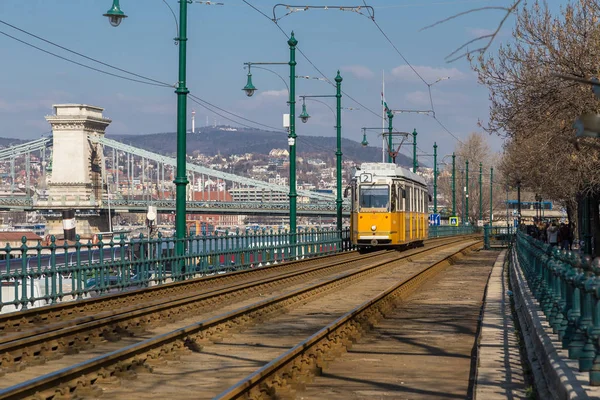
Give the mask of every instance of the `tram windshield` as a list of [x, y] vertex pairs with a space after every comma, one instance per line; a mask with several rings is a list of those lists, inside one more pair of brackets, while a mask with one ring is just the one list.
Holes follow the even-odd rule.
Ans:
[[379, 186], [361, 186], [360, 189], [359, 204], [361, 208], [369, 208], [388, 209], [389, 205], [389, 187], [381, 185]]

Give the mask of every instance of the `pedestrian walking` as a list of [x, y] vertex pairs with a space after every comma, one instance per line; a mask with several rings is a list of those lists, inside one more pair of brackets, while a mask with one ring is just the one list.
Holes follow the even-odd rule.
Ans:
[[554, 221], [552, 224], [548, 227], [547, 232], [547, 243], [552, 247], [553, 247], [558, 245], [559, 234], [559, 230]]

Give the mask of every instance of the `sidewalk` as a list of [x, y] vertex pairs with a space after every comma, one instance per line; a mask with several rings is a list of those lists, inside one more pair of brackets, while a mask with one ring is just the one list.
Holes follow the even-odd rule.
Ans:
[[508, 250], [503, 250], [499, 255], [494, 265], [489, 279], [478, 346], [478, 362], [475, 393], [474, 394], [475, 399], [487, 400], [504, 399], [519, 399], [526, 398], [526, 388], [519, 350], [519, 346], [511, 313], [510, 300], [508, 292], [508, 283], [504, 263]]

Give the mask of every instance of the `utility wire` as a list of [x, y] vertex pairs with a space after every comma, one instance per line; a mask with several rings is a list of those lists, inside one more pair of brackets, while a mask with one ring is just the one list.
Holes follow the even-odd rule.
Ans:
[[[312, 62], [300, 48], [296, 46], [296, 49], [309, 63], [330, 85], [335, 86], [335, 84]], [[280, 31], [289, 39], [288, 35], [281, 27], [278, 23], [259, 9], [250, 3], [246, 0], [241, 0], [246, 4], [256, 11], [262, 15], [267, 19], [275, 24]], [[381, 116], [379, 113], [375, 112], [342, 90], [342, 94], [366, 110], [379, 118]]]
[[231, 115], [242, 120], [261, 126], [269, 128], [279, 132], [284, 132], [279, 129], [279, 128], [268, 125], [251, 120], [239, 115], [227, 110], [217, 106], [209, 102], [194, 95], [190, 94], [188, 94], [189, 97], [194, 99], [198, 101], [196, 102], [201, 102], [209, 105], [209, 106], [214, 108]]
[[220, 113], [209, 106], [206, 105], [197, 100], [196, 100], [195, 96], [193, 97], [189, 95], [191, 101], [202, 107], [215, 114], [231, 122], [244, 126], [244, 127], [256, 129], [256, 128], [257, 127], [246, 124], [240, 122], [226, 116]]
[[[157, 84], [157, 86], [174, 87], [174, 85], [157, 80], [135, 73], [126, 70], [106, 63], [70, 49], [20, 28], [0, 19], [0, 23], [5, 25], [25, 34], [63, 50], [102, 65], [116, 70]], [[78, 65], [98, 71], [99, 70], [76, 62], [40, 48], [29, 43], [21, 40], [6, 33], [0, 32], [6, 36], [51, 55], [55, 56], [67, 61], [72, 62]], [[115, 75], [103, 71], [99, 71], [105, 73], [126, 79], [123, 76]]]
[[104, 74], [122, 79], [144, 84], [153, 86], [166, 87], [174, 87], [170, 85], [154, 83], [131, 78], [95, 68], [75, 61], [43, 49], [39, 47], [15, 37], [0, 30], [0, 34], [1, 34], [19, 42], [26, 45], [53, 56], [63, 60], [83, 67]]
[[[428, 90], [428, 94], [433, 115], [432, 117], [442, 128], [445, 131], [449, 134], [460, 143], [464, 144], [462, 140], [460, 139], [454, 134], [437, 118], [435, 114], [435, 110], [431, 88], [433, 84], [426, 81], [418, 72], [407, 59], [399, 50], [380, 26], [375, 19], [372, 14], [370, 19], [371, 19], [380, 32], [409, 67], [417, 76], [421, 81], [427, 85]], [[364, 5], [368, 7], [366, 0], [363, 0]]]

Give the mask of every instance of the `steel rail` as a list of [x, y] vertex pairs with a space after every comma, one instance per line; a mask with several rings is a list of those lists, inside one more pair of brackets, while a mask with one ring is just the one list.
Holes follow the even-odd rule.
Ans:
[[288, 292], [193, 324], [128, 346], [77, 364], [7, 388], [0, 391], [0, 399], [19, 399], [35, 395], [44, 398], [51, 398], [56, 394], [72, 393], [78, 387], [84, 387], [87, 391], [93, 383], [110, 380], [123, 373], [139, 367], [143, 368], [147, 367], [146, 362], [169, 353], [189, 348], [197, 348], [200, 342], [220, 337], [223, 332], [229, 329], [238, 329], [252, 323], [253, 317], [264, 319], [266, 315], [285, 311], [287, 304], [303, 301], [308, 297], [337, 288], [345, 284], [378, 272], [381, 268], [392, 267], [396, 261], [411, 261], [413, 257], [434, 251], [468, 239], [463, 239], [444, 243], [437, 246], [418, 250], [390, 261], [375, 262], [357, 270], [343, 273], [331, 279]]
[[[233, 295], [237, 301], [244, 294], [256, 292], [277, 284], [281, 285], [295, 282], [316, 274], [327, 274], [346, 267], [351, 263], [368, 259], [377, 259], [381, 256], [391, 256], [395, 259], [393, 252], [381, 251], [344, 260], [331, 260], [327, 263], [288, 273], [256, 280], [251, 282], [244, 282], [224, 288], [219, 288], [206, 293], [179, 296], [175, 298], [160, 298], [152, 303], [117, 311], [108, 311], [104, 313], [44, 327], [24, 332], [16, 337], [8, 336], [0, 339], [0, 368], [6, 372], [23, 370], [26, 365], [22, 365], [18, 362], [24, 359], [24, 354], [28, 355], [25, 362], [34, 362], [41, 359], [60, 356], [67, 351], [79, 350], [78, 346], [85, 347], [103, 338], [113, 340], [121, 334], [133, 334], [162, 319], [170, 319], [174, 314], [187, 313], [203, 308], [225, 303]], [[50, 348], [46, 343], [64, 343]]]
[[318, 369], [322, 367], [327, 353], [349, 347], [351, 342], [356, 339], [373, 324], [375, 315], [384, 315], [394, 308], [395, 304], [415, 290], [417, 286], [436, 275], [444, 267], [453, 263], [458, 254], [464, 254], [476, 247], [481, 247], [482, 241], [469, 245], [427, 268], [395, 285], [373, 298], [356, 307], [278, 357], [215, 397], [214, 400], [223, 400], [236, 399], [242, 397], [249, 399], [278, 398], [277, 389], [288, 389], [301, 374], [304, 378], [309, 373], [315, 374]]

